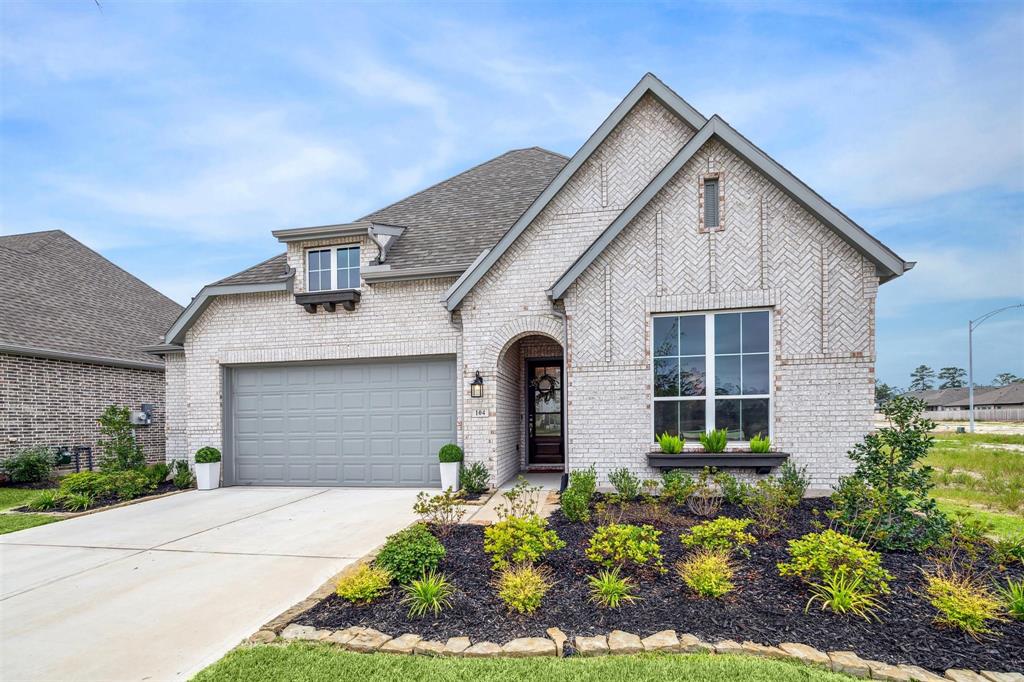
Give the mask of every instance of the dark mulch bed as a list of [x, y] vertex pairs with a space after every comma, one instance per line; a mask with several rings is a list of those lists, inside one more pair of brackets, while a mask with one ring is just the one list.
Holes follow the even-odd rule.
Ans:
[[[165, 494], [179, 489], [171, 481], [166, 481], [158, 486], [155, 490], [129, 501], [143, 500], [147, 498]], [[126, 501], [121, 499], [115, 495], [96, 498], [93, 503], [86, 511], [107, 507], [122, 503]], [[46, 511], [74, 513], [84, 511], [82, 510], [69, 510], [58, 504], [57, 506], [52, 509]], [[26, 506], [14, 508], [13, 511], [19, 512], [38, 513]]]
[[[568, 523], [558, 511], [550, 521], [567, 546], [545, 558], [558, 581], [537, 613], [529, 617], [509, 613], [495, 594], [489, 560], [483, 549], [483, 527], [459, 525], [449, 537], [442, 539], [447, 551], [440, 568], [459, 590], [452, 607], [437, 618], [409, 621], [397, 590], [370, 606], [355, 607], [332, 594], [300, 617], [297, 622], [333, 630], [361, 624], [395, 635], [412, 632], [434, 640], [468, 634], [472, 639], [504, 642], [517, 637], [544, 636], [547, 627], [558, 626], [569, 636], [603, 634], [618, 628], [645, 636], [665, 628], [690, 633], [709, 641], [730, 639], [775, 645], [788, 641], [805, 643], [822, 650], [852, 650], [865, 657], [892, 663], [909, 663], [938, 671], [953, 668], [1024, 671], [1024, 622], [1008, 622], [994, 626], [999, 635], [979, 642], [962, 633], [933, 626], [934, 609], [916, 592], [923, 588], [920, 554], [892, 553], [884, 556], [884, 566], [895, 576], [879, 623], [817, 611], [803, 614], [809, 594], [801, 583], [778, 575], [775, 564], [788, 558], [786, 540], [817, 530], [812, 523], [831, 503], [827, 500], [805, 500], [778, 536], [753, 546], [750, 558], [739, 560], [738, 589], [721, 600], [699, 599], [688, 592], [673, 571], [640, 579], [640, 602], [615, 610], [604, 610], [590, 603], [585, 576], [595, 572], [595, 566], [583, 556], [595, 524]], [[667, 568], [685, 554], [678, 538], [681, 529], [699, 520], [681, 515], [656, 525], [664, 532], [661, 539]], [[998, 576], [1020, 578], [1024, 573], [1019, 567]], [[724, 507], [722, 514], [743, 517], [741, 510]]]

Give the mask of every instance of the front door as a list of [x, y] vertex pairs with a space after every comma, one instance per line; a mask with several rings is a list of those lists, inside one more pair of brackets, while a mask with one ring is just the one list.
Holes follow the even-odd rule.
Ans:
[[562, 382], [563, 371], [561, 358], [533, 359], [527, 361], [528, 384], [527, 389], [528, 434], [528, 462], [532, 465], [562, 465], [564, 461], [564, 441], [563, 410], [564, 396]]

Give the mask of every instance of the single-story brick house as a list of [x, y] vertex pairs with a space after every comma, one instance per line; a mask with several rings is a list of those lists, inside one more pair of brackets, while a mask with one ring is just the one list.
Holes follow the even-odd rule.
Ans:
[[164, 362], [144, 352], [142, 348], [156, 343], [182, 310], [181, 306], [60, 230], [0, 236], [0, 371], [0, 460], [34, 446], [64, 448], [89, 447], [97, 456], [98, 416], [114, 403], [141, 412], [143, 405], [151, 406], [151, 424], [136, 426], [136, 435], [148, 460], [164, 461]]
[[602, 478], [623, 465], [648, 478], [656, 432], [683, 433], [691, 445], [704, 429], [726, 428], [737, 446], [756, 433], [766, 433], [821, 485], [850, 470], [844, 452], [872, 428], [876, 288], [912, 267], [719, 118], [704, 116], [648, 73], [571, 158], [537, 148], [513, 150], [351, 223], [275, 231], [287, 252], [204, 288], [170, 329], [159, 351], [168, 359], [168, 456], [184, 456], [207, 444], [224, 449], [226, 484], [419, 486], [438, 483], [435, 451], [448, 440], [463, 444], [467, 462], [483, 462], [497, 484], [526, 469], [570, 470], [594, 464]]

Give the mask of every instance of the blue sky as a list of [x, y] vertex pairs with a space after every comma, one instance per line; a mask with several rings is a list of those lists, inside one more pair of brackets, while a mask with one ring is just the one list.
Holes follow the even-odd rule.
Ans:
[[[61, 228], [183, 304], [203, 285], [282, 251], [271, 229], [348, 221], [508, 149], [538, 145], [571, 155], [644, 72], [653, 71], [706, 115], [718, 113], [908, 260], [920, 262], [911, 274], [881, 288], [878, 309], [878, 376], [903, 387], [916, 364], [966, 366], [966, 320], [993, 308], [1024, 300], [1024, 11], [1019, 3], [735, 3], [556, 4], [127, 3], [114, 0], [0, 3], [0, 233]], [[1013, 312], [987, 322], [975, 339], [978, 382], [1006, 370], [1024, 376], [1024, 312]]]

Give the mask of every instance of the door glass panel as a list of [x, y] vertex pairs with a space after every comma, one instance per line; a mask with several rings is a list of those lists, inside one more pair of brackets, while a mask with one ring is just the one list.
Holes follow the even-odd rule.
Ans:
[[556, 437], [561, 435], [561, 413], [551, 413], [549, 414], [535, 414], [535, 436], [554, 436]]

